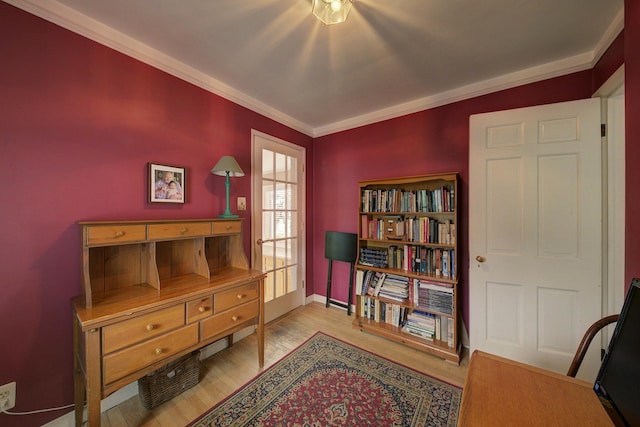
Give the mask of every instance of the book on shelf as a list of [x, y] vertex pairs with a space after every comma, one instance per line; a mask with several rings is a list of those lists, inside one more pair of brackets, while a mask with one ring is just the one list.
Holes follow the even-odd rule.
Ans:
[[369, 226], [369, 216], [365, 214], [364, 214], [362, 215], [361, 216], [361, 238], [363, 239], [367, 239], [371, 237]]
[[368, 290], [371, 285], [371, 282], [373, 278], [374, 272], [370, 270], [357, 270], [356, 279], [356, 295], [368, 295]]
[[376, 287], [380, 272], [371, 271], [371, 272], [366, 279], [366, 288], [364, 288], [364, 294], [368, 295], [369, 296], [373, 296], [375, 292], [375, 287]]
[[355, 282], [355, 288], [356, 296], [361, 295], [362, 295], [362, 285], [364, 278], [365, 272], [366, 271], [357, 269], [355, 275], [356, 273]]
[[443, 341], [447, 340], [448, 343], [448, 334], [449, 326], [448, 328], [449, 320], [450, 318], [445, 317], [441, 317], [440, 332], [441, 340]]
[[430, 313], [417, 310], [414, 310], [406, 316], [407, 318], [402, 328], [403, 331], [429, 340], [433, 340], [435, 335], [435, 315]]
[[454, 347], [454, 319], [450, 317], [430, 313], [417, 310], [414, 310], [406, 316], [406, 318], [402, 324], [402, 331], [430, 341], [436, 340], [445, 343], [450, 347]]
[[372, 283], [367, 292], [369, 295], [374, 296], [378, 296], [378, 295], [383, 284], [386, 276], [386, 273], [380, 272], [375, 272], [373, 278]]
[[455, 326], [454, 319], [452, 318], [448, 318], [448, 331], [447, 338], [448, 346], [453, 349], [455, 342]]
[[417, 300], [414, 301], [418, 307], [429, 310], [436, 311], [441, 313], [450, 315], [453, 314], [454, 302], [454, 297], [453, 286], [452, 284], [429, 281], [427, 281], [420, 279], [414, 279], [414, 291], [417, 296]]
[[406, 301], [409, 297], [409, 278], [389, 273], [387, 273], [378, 294], [381, 297], [402, 302]]
[[384, 323], [399, 327], [403, 324], [406, 319], [407, 308], [403, 306], [363, 295], [360, 302], [360, 317], [379, 323]]
[[405, 325], [402, 329], [403, 332], [420, 337], [421, 338], [429, 341], [433, 341], [434, 339], [433, 335], [429, 333], [416, 328], [412, 327], [409, 325]]
[[388, 189], [363, 189], [362, 194], [361, 207], [363, 212], [377, 212], [381, 213], [390, 212], [455, 212], [455, 202], [454, 185], [450, 184], [431, 190], [426, 189], [412, 190], [404, 190], [396, 188]]
[[369, 266], [375, 267], [384, 268], [388, 266], [388, 251], [385, 249], [374, 249], [365, 247], [360, 249], [359, 264]]
[[388, 267], [391, 268], [400, 269], [402, 266], [402, 254], [398, 251], [398, 247], [396, 245], [392, 245], [387, 248], [388, 254]]

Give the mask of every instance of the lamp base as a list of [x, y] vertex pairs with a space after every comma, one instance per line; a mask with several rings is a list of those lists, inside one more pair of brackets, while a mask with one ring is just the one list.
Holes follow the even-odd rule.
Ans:
[[217, 217], [220, 218], [239, 218], [239, 216], [238, 215], [230, 214], [221, 214]]

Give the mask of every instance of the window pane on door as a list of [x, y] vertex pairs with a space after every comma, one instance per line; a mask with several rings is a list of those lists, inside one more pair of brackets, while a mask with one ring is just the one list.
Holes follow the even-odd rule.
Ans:
[[273, 298], [277, 298], [298, 289], [296, 268], [299, 268], [297, 259], [298, 245], [298, 211], [297, 192], [299, 191], [298, 184], [298, 160], [294, 157], [285, 154], [263, 149], [262, 196], [262, 214], [263, 268], [268, 274], [266, 285], [269, 289], [265, 293], [265, 300], [268, 301]]
[[287, 159], [288, 165], [287, 170], [288, 172], [287, 177], [287, 181], [293, 183], [297, 183], [298, 178], [297, 175], [297, 159], [294, 157], [288, 156]]
[[273, 242], [266, 242], [262, 244], [263, 248], [263, 267], [265, 271], [273, 270], [275, 267], [275, 247]]

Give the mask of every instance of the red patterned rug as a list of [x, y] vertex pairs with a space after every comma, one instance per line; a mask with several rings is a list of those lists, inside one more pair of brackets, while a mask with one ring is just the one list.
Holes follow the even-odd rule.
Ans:
[[461, 389], [324, 334], [317, 333], [299, 347], [190, 424], [194, 427], [233, 426], [306, 426], [310, 427], [333, 426], [457, 426], [461, 394]]

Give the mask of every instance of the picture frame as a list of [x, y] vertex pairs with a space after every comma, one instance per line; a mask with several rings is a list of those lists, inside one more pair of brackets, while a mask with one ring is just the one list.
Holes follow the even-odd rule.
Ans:
[[186, 200], [186, 171], [184, 167], [171, 166], [153, 163], [148, 163], [148, 203], [163, 203], [184, 204]]

